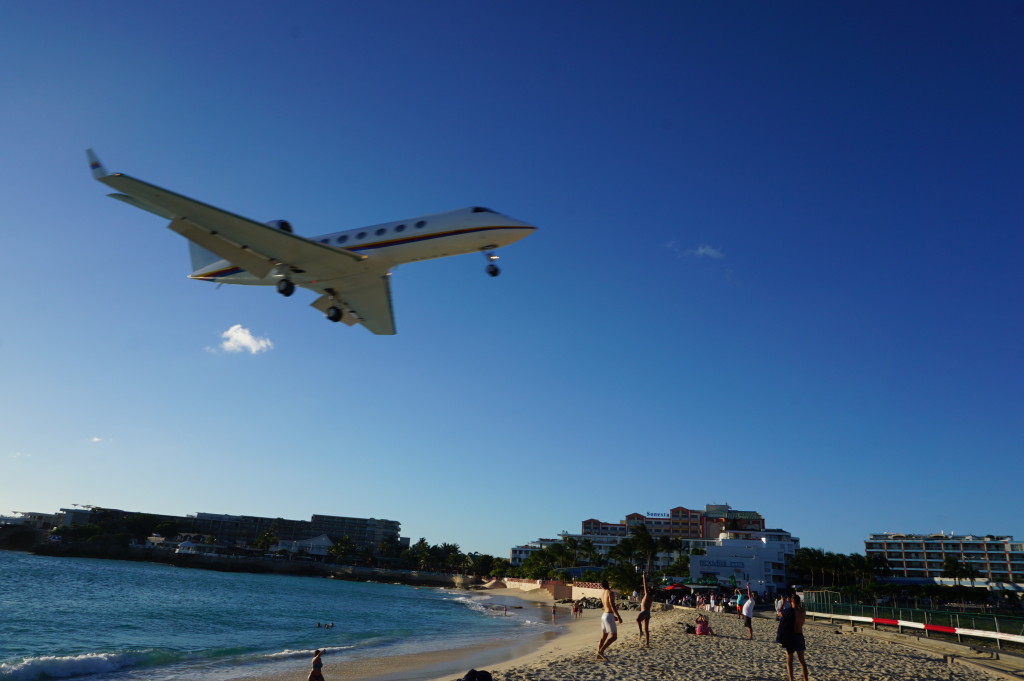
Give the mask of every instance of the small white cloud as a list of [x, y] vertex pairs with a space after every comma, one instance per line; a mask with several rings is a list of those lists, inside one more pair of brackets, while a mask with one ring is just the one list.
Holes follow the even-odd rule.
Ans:
[[14, 459], [23, 458], [30, 458], [34, 455], [28, 453], [20, 452], [14, 452], [8, 457]]
[[255, 337], [250, 331], [239, 324], [236, 324], [220, 335], [225, 339], [221, 344], [220, 348], [226, 352], [240, 352], [247, 351], [253, 354], [266, 351], [273, 348], [273, 343], [267, 338], [263, 338]]
[[98, 443], [103, 441], [104, 438], [93, 436], [95, 437], [90, 438], [90, 442], [94, 443]]
[[715, 259], [720, 259], [725, 257], [723, 252], [708, 245], [701, 245], [694, 249], [688, 250], [683, 254], [698, 257], [707, 257]]
[[688, 256], [701, 258], [702, 257], [717, 259], [721, 259], [725, 257], [724, 252], [709, 245], [701, 245], [692, 249], [684, 249], [678, 245], [675, 241], [670, 241], [665, 244], [665, 248], [675, 253], [679, 258]]

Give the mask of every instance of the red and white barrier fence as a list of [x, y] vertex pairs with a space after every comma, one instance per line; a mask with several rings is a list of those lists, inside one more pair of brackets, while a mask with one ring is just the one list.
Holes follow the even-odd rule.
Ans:
[[833, 619], [843, 619], [861, 623], [890, 625], [902, 628], [916, 629], [981, 638], [988, 638], [1019, 643], [1024, 643], [1024, 635], [1020, 635], [993, 631], [931, 624], [927, 624], [919, 622], [893, 619], [836, 614], [807, 611], [808, 616]]

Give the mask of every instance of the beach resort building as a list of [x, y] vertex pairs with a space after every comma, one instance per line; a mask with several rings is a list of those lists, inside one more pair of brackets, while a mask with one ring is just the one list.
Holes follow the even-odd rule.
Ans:
[[865, 555], [869, 557], [877, 556], [885, 558], [894, 578], [915, 578], [928, 581], [942, 581], [943, 564], [949, 557], [974, 568], [982, 577], [978, 585], [989, 583], [1024, 583], [1024, 543], [1014, 541], [1013, 536], [979, 535], [958, 535], [942, 532], [934, 534], [911, 534], [886, 532], [872, 535], [865, 542]]
[[681, 555], [690, 555], [690, 573], [693, 578], [716, 578], [722, 583], [751, 583], [751, 587], [759, 592], [779, 590], [786, 585], [786, 567], [799, 546], [799, 539], [780, 529], [766, 529], [764, 517], [754, 511], [738, 511], [724, 504], [712, 504], [699, 511], [679, 506], [662, 513], [631, 513], [619, 522], [605, 522], [593, 518], [582, 521], [579, 535], [563, 531], [557, 538], [539, 539], [510, 549], [510, 561], [513, 566], [521, 565], [533, 552], [570, 539], [591, 546], [601, 562], [605, 562], [613, 548], [630, 535], [633, 526], [644, 525], [654, 539], [664, 537], [679, 540], [681, 548], [677, 551], [659, 553], [654, 562], [654, 569], [665, 569]]
[[35, 529], [43, 529], [48, 530], [57, 524], [59, 515], [51, 513], [23, 512], [16, 512], [15, 516], [0, 516], [0, 525], [7, 525], [27, 527]]
[[690, 556], [690, 578], [716, 578], [720, 584], [733, 584], [742, 589], [749, 583], [752, 590], [761, 593], [783, 591], [787, 585], [786, 567], [799, 547], [799, 540], [784, 530], [772, 529], [763, 532], [751, 531], [724, 532], [713, 544], [705, 545], [705, 554]]

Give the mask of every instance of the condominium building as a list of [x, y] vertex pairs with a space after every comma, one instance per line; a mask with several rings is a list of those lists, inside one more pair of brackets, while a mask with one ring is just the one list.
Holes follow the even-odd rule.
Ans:
[[630, 535], [630, 528], [636, 525], [644, 525], [653, 537], [663, 536], [682, 539], [717, 539], [723, 531], [765, 531], [765, 520], [759, 513], [752, 511], [738, 511], [725, 504], [705, 505], [704, 510], [695, 510], [680, 506], [670, 509], [667, 513], [653, 512], [628, 514], [621, 522], [613, 523], [592, 519], [582, 521], [581, 536], [593, 538], [604, 537], [624, 537]]
[[865, 542], [865, 556], [880, 556], [886, 559], [893, 576], [911, 578], [942, 578], [943, 563], [951, 557], [974, 568], [983, 578], [992, 582], [1011, 582], [1024, 583], [1024, 543], [1014, 541], [1012, 536], [935, 534], [872, 533]]

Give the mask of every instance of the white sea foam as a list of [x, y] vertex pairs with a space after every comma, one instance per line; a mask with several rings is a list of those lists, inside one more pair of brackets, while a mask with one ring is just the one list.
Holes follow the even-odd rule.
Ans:
[[44, 678], [67, 678], [77, 676], [114, 672], [129, 667], [136, 666], [148, 658], [155, 661], [155, 651], [139, 651], [122, 653], [95, 653], [73, 656], [46, 656], [29, 658], [19, 663], [0, 663], [0, 679], [7, 681], [33, 681]]

